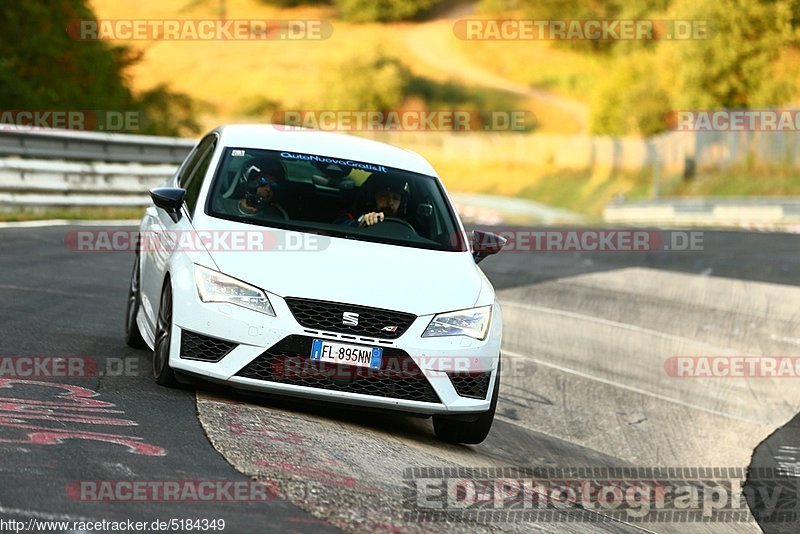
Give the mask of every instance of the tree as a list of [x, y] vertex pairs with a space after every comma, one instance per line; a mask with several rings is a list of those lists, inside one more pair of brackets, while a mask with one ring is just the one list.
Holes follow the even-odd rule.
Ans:
[[613, 71], [599, 82], [593, 94], [590, 121], [591, 133], [603, 135], [629, 135], [633, 134], [645, 136], [656, 134], [667, 129], [666, 119], [672, 108], [670, 95], [662, 78], [658, 75], [659, 59], [649, 51], [638, 51], [618, 60]]
[[345, 58], [339, 65], [332, 69], [333, 77], [326, 80], [327, 92], [325, 99], [325, 109], [354, 111], [355, 110], [388, 111], [398, 109], [405, 99], [410, 79], [410, 72], [397, 58], [390, 56], [379, 50], [364, 50], [354, 57]]
[[772, 70], [781, 48], [793, 40], [791, 24], [792, 14], [787, 2], [760, 2], [756, 0], [731, 0], [719, 3], [715, 0], [683, 0], [678, 9], [681, 18], [710, 21], [712, 33], [709, 39], [682, 42], [676, 49], [678, 86], [675, 100], [679, 109], [745, 108], [781, 105], [791, 96], [791, 87], [787, 80], [774, 76]]
[[0, 10], [0, 109], [25, 110], [140, 111], [144, 116], [141, 123], [146, 126], [147, 133], [167, 135], [195, 133], [200, 129], [192, 118], [194, 113], [193, 102], [185, 95], [172, 92], [164, 85], [135, 96], [129, 87], [124, 71], [139, 59], [126, 47], [114, 46], [103, 40], [78, 40], [76, 33], [67, 31], [81, 20], [92, 20], [96, 18], [84, 0], [49, 0], [45, 2], [6, 2]]
[[340, 16], [344, 19], [359, 22], [386, 22], [417, 19], [437, 5], [443, 3], [442, 0], [334, 0], [339, 10]]
[[131, 55], [124, 48], [113, 48], [103, 41], [79, 41], [71, 38], [66, 30], [70, 21], [95, 18], [83, 0], [51, 0], [47, 2], [6, 2], [0, 12], [0, 105], [6, 109], [132, 109], [134, 99], [124, 80], [123, 71], [131, 62]]

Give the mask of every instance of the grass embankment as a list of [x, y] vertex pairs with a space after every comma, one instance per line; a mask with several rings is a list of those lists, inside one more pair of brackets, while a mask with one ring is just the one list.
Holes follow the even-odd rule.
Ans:
[[[381, 48], [400, 60], [423, 85], [444, 90], [452, 83], [472, 100], [506, 108], [532, 110], [538, 121], [537, 133], [573, 134], [581, 130], [575, 109], [591, 102], [592, 88], [615, 69], [613, 56], [583, 54], [543, 41], [464, 41], [453, 34], [453, 21], [439, 20], [417, 24], [352, 24], [336, 20], [332, 7], [275, 8], [255, 0], [227, 0], [227, 19], [320, 19], [333, 21], [333, 36], [323, 41], [139, 41], [124, 43], [143, 53], [142, 60], [129, 71], [134, 89], [145, 90], [164, 83], [206, 105], [199, 119], [204, 128], [235, 121], [269, 121], [272, 109], [318, 109], [334, 69], [363, 50]], [[408, 146], [432, 161], [451, 191], [516, 196], [580, 212], [591, 217], [600, 215], [603, 206], [619, 194], [631, 198], [648, 198], [652, 193], [652, 176], [649, 168], [638, 173], [611, 173], [606, 170], [564, 171], [551, 162], [538, 161], [534, 155], [527, 159], [505, 160], [501, 143], [487, 157], [466, 159], [438, 148], [434, 133], [429, 141]], [[661, 196], [694, 195], [800, 195], [800, 178], [796, 174], [744, 169], [700, 176], [690, 181], [665, 177], [661, 185]], [[185, 0], [90, 0], [99, 19], [215, 18], [217, 2], [198, 3]], [[574, 99], [578, 106], [572, 110], [553, 101], [552, 95]], [[533, 86], [548, 93], [527, 90]]]
[[145, 208], [112, 208], [104, 207], [102, 208], [47, 209], [38, 209], [34, 210], [23, 208], [0, 211], [0, 222], [16, 222], [40, 220], [137, 220], [142, 217]]
[[[470, 69], [468, 63], [471, 52], [462, 53], [463, 42], [454, 35], [451, 21], [442, 20], [419, 24], [404, 23], [386, 24], [352, 24], [335, 19], [335, 10], [330, 7], [275, 8], [254, 0], [228, 0], [227, 19], [319, 19], [332, 21], [333, 34], [325, 40], [220, 41], [131, 41], [121, 43], [143, 53], [140, 62], [129, 69], [134, 90], [145, 90], [165, 83], [174, 91], [186, 93], [201, 104], [200, 122], [205, 129], [225, 122], [269, 120], [271, 112], [259, 114], [258, 109], [273, 106], [285, 110], [315, 110], [323, 101], [335, 69], [365, 50], [379, 49], [397, 58], [417, 77], [429, 84], [455, 84], [466, 99], [477, 102], [490, 102], [498, 109], [526, 110], [536, 115], [538, 131], [558, 133], [576, 133], [580, 126], [571, 114], [552, 106], [548, 101], [535, 95], [505, 90], [501, 80], [493, 80]], [[127, 19], [138, 17], [150, 19], [216, 18], [216, 2], [208, 2], [187, 10], [187, 0], [90, 0], [99, 19]], [[585, 70], [582, 64], [558, 60], [549, 64], [559, 69], [551, 75], [577, 79]], [[517, 47], [518, 53], [503, 61], [519, 61], [529, 69], [527, 52]]]

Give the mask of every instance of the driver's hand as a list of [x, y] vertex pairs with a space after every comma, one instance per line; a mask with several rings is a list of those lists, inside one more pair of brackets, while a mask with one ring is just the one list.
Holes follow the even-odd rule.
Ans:
[[364, 226], [371, 226], [380, 222], [384, 220], [384, 212], [371, 212], [363, 215], [360, 219], [359, 225], [363, 227]]

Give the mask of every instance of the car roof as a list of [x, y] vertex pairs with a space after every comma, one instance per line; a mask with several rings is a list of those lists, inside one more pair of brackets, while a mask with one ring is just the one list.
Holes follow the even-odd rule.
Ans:
[[214, 131], [219, 133], [222, 146], [229, 147], [277, 150], [319, 155], [377, 164], [438, 177], [431, 165], [421, 156], [415, 152], [372, 140], [341, 133], [328, 132], [296, 127], [277, 126], [270, 124], [235, 124], [218, 127]]

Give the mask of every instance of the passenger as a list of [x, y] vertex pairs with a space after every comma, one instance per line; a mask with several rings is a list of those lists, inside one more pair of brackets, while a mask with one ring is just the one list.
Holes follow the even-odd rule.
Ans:
[[226, 202], [225, 210], [230, 214], [250, 217], [262, 215], [273, 218], [289, 219], [288, 215], [278, 202], [277, 196], [285, 179], [285, 172], [280, 164], [267, 168], [263, 165], [251, 164], [243, 173], [246, 189], [244, 197], [237, 201], [233, 200]]

